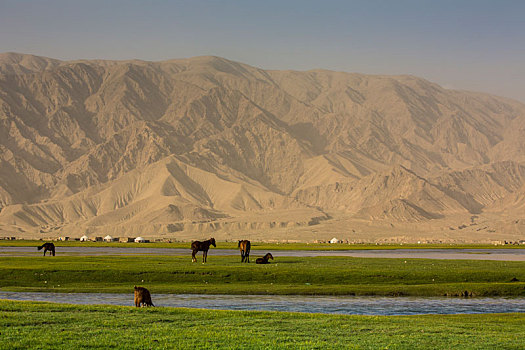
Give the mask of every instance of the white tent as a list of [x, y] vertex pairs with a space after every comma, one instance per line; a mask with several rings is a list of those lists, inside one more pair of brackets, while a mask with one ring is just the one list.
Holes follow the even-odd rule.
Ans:
[[87, 235], [83, 235], [80, 239], [80, 241], [84, 242], [89, 241], [89, 237]]
[[104, 237], [104, 241], [108, 242], [112, 242], [113, 240], [113, 238], [109, 235], [108, 235]]
[[333, 237], [330, 241], [330, 243], [338, 243], [342, 242], [338, 239], [334, 237], [334, 239]]
[[146, 240], [145, 239], [141, 237], [136, 237], [134, 241], [138, 243], [144, 243]]

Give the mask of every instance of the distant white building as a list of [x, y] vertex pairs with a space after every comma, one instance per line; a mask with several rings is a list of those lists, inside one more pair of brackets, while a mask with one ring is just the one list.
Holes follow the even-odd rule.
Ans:
[[145, 239], [141, 237], [136, 237], [138, 238], [135, 238], [134, 242], [139, 243], [145, 243], [146, 241]]
[[89, 237], [87, 235], [83, 235], [80, 239], [81, 242], [85, 242], [89, 241]]
[[113, 240], [113, 238], [109, 235], [108, 235], [104, 237], [104, 241], [108, 242], [112, 242]]
[[330, 243], [334, 244], [335, 243], [341, 243], [341, 240], [338, 239], [334, 237], [334, 239], [333, 237], [330, 241]]

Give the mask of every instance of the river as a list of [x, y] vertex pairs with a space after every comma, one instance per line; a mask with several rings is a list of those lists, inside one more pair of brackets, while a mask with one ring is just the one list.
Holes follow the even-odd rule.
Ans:
[[[158, 307], [180, 307], [231, 310], [256, 310], [357, 315], [404, 315], [427, 314], [465, 314], [525, 312], [525, 298], [457, 298], [435, 297], [403, 297], [329, 296], [291, 296], [269, 295], [209, 295], [187, 294], [154, 294], [152, 298], [154, 304]], [[0, 299], [34, 301], [40, 301], [75, 304], [102, 304], [128, 306], [133, 306], [133, 293], [122, 294], [112, 293], [59, 293], [37, 292], [0, 292]]]
[[[332, 251], [324, 250], [315, 251], [301, 250], [276, 250], [271, 252], [274, 257], [284, 256], [295, 257], [338, 256], [372, 258], [403, 258], [446, 259], [479, 260], [525, 261], [525, 249], [393, 249], [391, 250], [336, 250]], [[130, 248], [108, 247], [61, 247], [56, 248], [57, 255], [76, 256], [121, 255], [136, 255], [191, 256], [191, 249], [165, 248]], [[36, 256], [43, 255], [42, 251], [38, 251], [36, 247], [0, 247], [0, 256]], [[235, 249], [216, 249], [210, 248], [209, 256], [239, 255], [239, 251]], [[265, 255], [266, 251], [252, 249], [251, 254], [252, 258]]]

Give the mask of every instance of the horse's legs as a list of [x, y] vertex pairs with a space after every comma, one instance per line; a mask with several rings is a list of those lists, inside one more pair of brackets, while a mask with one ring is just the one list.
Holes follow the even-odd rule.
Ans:
[[203, 262], [205, 263], [207, 260], [207, 251], [203, 251]]
[[245, 256], [243, 251], [241, 251], [241, 263], [244, 262]]
[[246, 253], [245, 255], [245, 259], [248, 264], [249, 262], [249, 253]]
[[192, 262], [196, 262], [197, 261], [196, 256], [195, 257], [197, 251], [195, 250], [193, 250], [192, 253]]
[[47, 251], [47, 248], [44, 248], [44, 251], [43, 256], [45, 256]]
[[52, 255], [55, 256], [55, 250], [52, 250]]

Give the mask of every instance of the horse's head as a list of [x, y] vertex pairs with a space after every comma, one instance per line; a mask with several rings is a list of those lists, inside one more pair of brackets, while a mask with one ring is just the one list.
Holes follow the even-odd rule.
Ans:
[[273, 260], [274, 259], [271, 253], [267, 253], [266, 255], [267, 259], [272, 259]]
[[242, 240], [239, 240], [238, 243], [238, 247], [240, 247]]
[[211, 237], [210, 242], [214, 247], [216, 247], [216, 243], [214, 238], [212, 238]]

